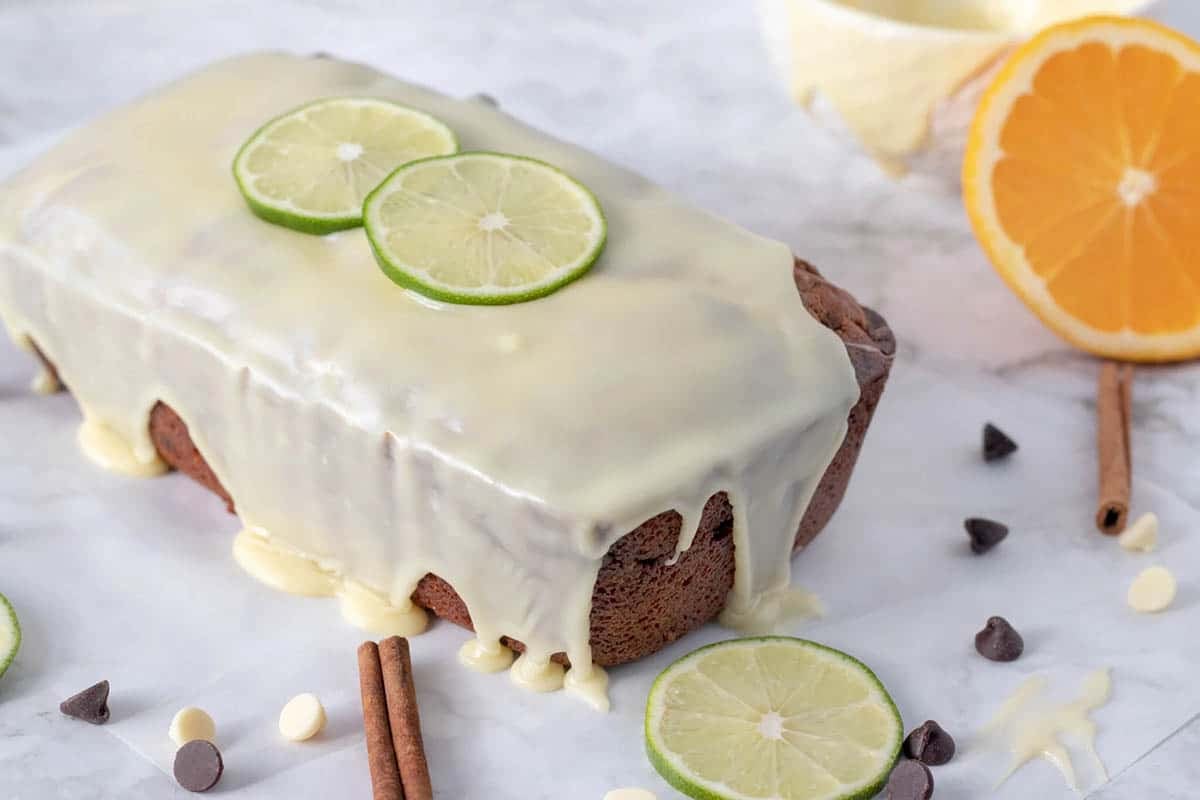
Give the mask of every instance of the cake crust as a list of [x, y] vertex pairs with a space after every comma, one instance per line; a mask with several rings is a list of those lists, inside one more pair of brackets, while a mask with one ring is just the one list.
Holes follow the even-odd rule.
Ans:
[[[693, 544], [675, 563], [669, 563], [679, 539], [682, 519], [674, 509], [656, 515], [617, 541], [605, 556], [593, 591], [590, 621], [590, 641], [594, 663], [607, 668], [649, 656], [717, 616], [725, 605], [735, 577], [734, 543], [731, 535], [734, 511], [724, 491], [708, 498]], [[850, 294], [826, 280], [811, 264], [796, 258], [794, 266], [795, 283], [806, 309], [844, 341], [860, 388], [860, 398], [850, 413], [847, 435], [827, 469], [797, 531], [795, 550], [803, 548], [825, 527], [842, 500], [868, 428], [890, 372], [896, 345], [894, 336], [883, 317], [861, 305]], [[150, 434], [161, 459], [219, 496], [231, 512], [236, 512], [233, 501], [195, 445], [183, 420], [166, 403], [158, 402], [150, 413]], [[422, 579], [412, 597], [415, 602], [442, 618], [468, 629], [473, 628], [466, 604], [449, 583], [432, 573]], [[517, 652], [524, 651], [523, 643], [505, 637], [502, 642]], [[38, 353], [46, 368], [52, 372], [55, 366]], [[566, 654], [558, 653], [554, 660], [567, 663]]]

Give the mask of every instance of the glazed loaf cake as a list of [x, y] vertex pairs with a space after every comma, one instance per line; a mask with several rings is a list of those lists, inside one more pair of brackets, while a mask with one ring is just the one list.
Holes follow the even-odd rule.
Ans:
[[[0, 188], [0, 314], [12, 334], [52, 363], [83, 408], [80, 442], [94, 461], [127, 474], [152, 475], [174, 465], [221, 495], [246, 526], [233, 548], [240, 565], [280, 589], [341, 596], [346, 617], [362, 625], [365, 601], [388, 626], [425, 622], [416, 604], [473, 629], [478, 668], [503, 668], [502, 641], [523, 652], [512, 675], [528, 688], [579, 687], [602, 708], [603, 674], [592, 668], [642, 658], [720, 613], [722, 623], [749, 628], [767, 624], [789, 602], [790, 554], [820, 530], [839, 503], [891, 363], [893, 338], [882, 320], [792, 256], [788, 248], [693, 208], [640, 177], [530, 128], [485, 103], [450, 99], [358, 64], [264, 53], [218, 63], [84, 128]], [[268, 224], [249, 213], [228, 170], [238, 147], [264, 120], [321, 97], [379, 97], [433, 114], [455, 131], [463, 148], [527, 155], [558, 167], [593, 190], [608, 220], [608, 244], [587, 276], [539, 300], [499, 308], [441, 303], [398, 288], [377, 269], [361, 230], [316, 237]], [[308, 576], [292, 584], [281, 563]]]
[[[646, 657], [716, 617], [724, 607], [734, 580], [733, 510], [724, 492], [708, 498], [693, 545], [670, 564], [680, 536], [681, 516], [668, 510], [650, 519], [617, 541], [606, 554], [592, 596], [590, 638], [594, 662], [601, 666], [614, 666]], [[828, 281], [811, 265], [797, 258], [794, 267], [796, 287], [807, 309], [844, 341], [862, 393], [850, 414], [848, 432], [821, 481], [796, 534], [795, 549], [800, 550], [824, 529], [845, 494], [867, 430], [889, 375], [896, 342], [885, 320], [870, 308], [859, 305], [851, 295]], [[233, 501], [189, 436], [187, 426], [169, 406], [157, 402], [150, 420], [151, 435], [162, 460], [220, 496], [231, 512], [236, 512]], [[422, 577], [412, 600], [442, 618], [469, 629], [473, 628], [467, 607], [451, 585], [433, 573]], [[519, 652], [525, 648], [521, 642], [505, 637], [504, 644]], [[57, 378], [50, 363], [42, 358], [43, 366]], [[566, 663], [566, 653], [557, 653], [554, 659]]]

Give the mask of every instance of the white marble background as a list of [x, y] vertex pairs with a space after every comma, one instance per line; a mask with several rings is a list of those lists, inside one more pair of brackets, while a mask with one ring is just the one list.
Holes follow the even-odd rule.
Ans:
[[[486, 91], [519, 116], [648, 174], [690, 199], [791, 245], [887, 316], [900, 336], [901, 357], [844, 508], [826, 533], [797, 562], [797, 579], [826, 598], [829, 616], [794, 630], [853, 652], [877, 668], [911, 726], [933, 716], [958, 736], [961, 757], [935, 772], [940, 798], [1071, 798], [1052, 768], [1035, 764], [992, 793], [1004, 762], [971, 737], [1007, 692], [1030, 673], [1045, 672], [1067, 693], [1088, 667], [1113, 667], [1115, 699], [1099, 713], [1099, 749], [1114, 779], [1088, 795], [1103, 800], [1197, 797], [1200, 789], [1196, 618], [1200, 601], [1200, 423], [1200, 367], [1139, 370], [1135, 404], [1136, 511], [1156, 510], [1163, 519], [1163, 549], [1153, 557], [1132, 557], [1092, 531], [1094, 362], [1058, 342], [1000, 285], [973, 242], [956, 197], [918, 182], [892, 183], [809, 125], [773, 82], [748, 0], [514, 0], [229, 2], [0, 0], [0, 174], [16, 167], [62, 130], [213, 58], [254, 48], [324, 51], [366, 61], [457, 95]], [[5, 344], [0, 347], [0, 587], [20, 609], [26, 638], [18, 660], [0, 684], [0, 800], [133, 800], [183, 795], [171, 779], [167, 723], [179, 705], [197, 703], [215, 714], [228, 769], [215, 795], [251, 798], [365, 798], [369, 791], [358, 717], [353, 633], [340, 622], [333, 604], [275, 595], [238, 573], [227, 552], [236, 525], [208, 495], [180, 476], [135, 483], [98, 472], [81, 459], [73, 442], [76, 413], [70, 398], [28, 396], [29, 359]], [[416, 645], [418, 682], [439, 798], [596, 800], [616, 785], [643, 785], [674, 798], [641, 756], [640, 710], [653, 675], [679, 654], [727, 634], [710, 628], [637, 667], [614, 671], [614, 713], [594, 716], [566, 696], [527, 697], [499, 677], [474, 676], [452, 665], [462, 632], [442, 624]], [[1179, 603], [1162, 617], [1137, 617], [1123, 605], [1127, 581], [1152, 561], [1168, 564], [1182, 579]], [[280, 743], [273, 725], [283, 701], [305, 689], [320, 693], [331, 711], [322, 739], [300, 746]], [[1027, 655], [1010, 666], [986, 663], [971, 650], [972, 633], [994, 612], [1008, 616], [1027, 635]], [[59, 716], [59, 700], [103, 676], [113, 681], [113, 722], [94, 728]], [[977, 513], [1007, 521], [1014, 533], [1001, 548], [981, 560], [967, 554], [960, 519]], [[1017, 435], [1023, 450], [1007, 464], [986, 468], [977, 457], [979, 427], [990, 418]], [[1173, 0], [1158, 15], [1200, 36], [1200, 7], [1190, 0]]]

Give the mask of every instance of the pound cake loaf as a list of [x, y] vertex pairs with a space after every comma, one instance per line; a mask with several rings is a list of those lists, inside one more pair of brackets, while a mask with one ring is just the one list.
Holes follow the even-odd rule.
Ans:
[[[603, 667], [645, 657], [715, 616], [734, 626], [759, 627], [787, 604], [791, 553], [820, 532], [840, 501], [890, 368], [895, 343], [885, 322], [781, 246], [696, 210], [640, 178], [529, 128], [485, 103], [450, 99], [346, 61], [265, 54], [219, 63], [82, 129], [0, 189], [0, 315], [16, 340], [37, 352], [81, 403], [83, 450], [104, 466], [139, 476], [178, 468], [221, 496], [247, 527], [234, 547], [238, 562], [273, 586], [304, 594], [340, 594], [348, 617], [371, 628], [414, 626], [420, 606], [477, 632], [467, 663], [497, 669], [500, 643], [520, 652], [513, 679], [537, 689], [553, 686], [554, 662], [571, 665], [566, 686], [595, 685]], [[376, 268], [360, 231], [313, 237], [267, 224], [248, 213], [228, 172], [236, 148], [263, 120], [319, 97], [383, 97], [435, 115], [455, 129], [465, 148], [518, 153], [557, 165], [592, 188], [609, 218], [609, 247], [590, 274], [550, 296], [510, 307], [459, 306], [432, 301], [396, 287]]]

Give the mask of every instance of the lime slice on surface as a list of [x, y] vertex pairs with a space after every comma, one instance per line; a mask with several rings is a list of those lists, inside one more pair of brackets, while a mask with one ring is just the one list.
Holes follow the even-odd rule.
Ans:
[[804, 640], [782, 637], [766, 637], [723, 642], [699, 650], [674, 663], [657, 678], [648, 700], [645, 723], [647, 752], [654, 767], [675, 789], [700, 800], [865, 800], [880, 791], [896, 761], [903, 738], [903, 726], [898, 710], [877, 677], [862, 663], [844, 653]]
[[4, 595], [0, 593], [0, 677], [4, 674], [14, 659], [21, 642], [21, 631], [15, 611], [10, 603]]
[[361, 225], [363, 199], [396, 167], [414, 160], [457, 152], [457, 136], [444, 124], [426, 113], [388, 101], [365, 98], [333, 98], [304, 105], [265, 124], [244, 144], [234, 160], [234, 178], [254, 213], [268, 221], [310, 234], [324, 234]]
[[505, 304], [534, 299], [550, 293], [585, 273], [600, 255], [606, 241], [606, 222], [597, 200], [587, 188], [553, 166], [532, 159], [485, 152], [472, 152], [413, 162], [397, 169], [367, 198], [363, 217], [367, 234], [381, 268], [395, 283], [441, 301], [471, 304]]

